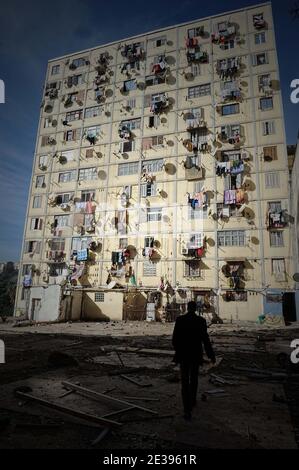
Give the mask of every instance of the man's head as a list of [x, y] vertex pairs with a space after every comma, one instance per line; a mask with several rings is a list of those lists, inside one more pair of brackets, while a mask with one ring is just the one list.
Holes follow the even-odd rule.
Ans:
[[189, 301], [187, 307], [188, 312], [191, 313], [195, 313], [197, 308], [197, 305], [195, 301]]

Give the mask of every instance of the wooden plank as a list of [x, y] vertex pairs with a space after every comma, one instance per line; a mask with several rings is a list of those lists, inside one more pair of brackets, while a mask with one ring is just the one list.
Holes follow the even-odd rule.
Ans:
[[133, 409], [135, 409], [135, 406], [130, 406], [132, 407], [129, 407], [122, 409], [106, 414], [100, 417], [105, 418], [106, 418], [119, 414], [124, 413]]
[[15, 394], [23, 398], [29, 399], [49, 408], [51, 408], [64, 413], [69, 414], [74, 416], [85, 420], [107, 425], [114, 426], [120, 426], [123, 424], [118, 422], [105, 419], [92, 415], [87, 414], [83, 412], [66, 407], [37, 397], [30, 394], [24, 393], [17, 391]]
[[161, 400], [157, 398], [144, 397], [140, 397], [128, 396], [124, 398], [131, 400], [149, 401], [154, 401], [158, 402]]
[[147, 384], [142, 384], [129, 377], [125, 375], [122, 374], [119, 376], [126, 380], [142, 388], [149, 387], [153, 385], [151, 383]]
[[111, 401], [116, 403], [133, 407], [137, 408], [149, 413], [154, 414], [158, 414], [157, 412], [143, 407], [127, 401], [118, 399], [95, 391], [79, 386], [76, 385], [69, 382], [62, 382], [62, 385], [65, 387], [76, 391], [84, 396], [86, 396], [97, 399], [102, 399]]
[[123, 368], [124, 367], [125, 367], [124, 363], [119, 352], [117, 351], [115, 351], [116, 354]]

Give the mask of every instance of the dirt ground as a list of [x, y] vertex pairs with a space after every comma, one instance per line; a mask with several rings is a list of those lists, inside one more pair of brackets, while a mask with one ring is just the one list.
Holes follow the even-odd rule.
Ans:
[[[173, 323], [112, 322], [108, 323], [83, 323], [43, 324], [16, 328], [10, 323], [0, 325], [0, 337], [5, 343], [6, 363], [0, 365], [0, 448], [32, 448], [173, 449], [240, 448], [297, 449], [299, 444], [299, 370], [289, 363], [290, 341], [299, 337], [299, 324], [288, 327], [268, 327], [245, 323], [212, 325], [209, 330], [217, 356], [217, 363], [214, 368], [207, 362], [200, 371], [198, 401], [190, 423], [183, 420], [179, 371], [172, 361], [171, 338]], [[30, 394], [55, 404], [98, 417], [106, 416], [119, 424], [100, 424], [49, 408], [22, 396], [16, 396], [15, 389], [25, 386], [31, 387]], [[101, 396], [91, 398], [70, 390], [61, 383], [68, 382], [130, 403], [128, 404], [114, 402]], [[73, 359], [73, 364], [49, 363], [49, 354], [62, 351]], [[101, 433], [104, 428], [108, 433], [97, 443], [93, 442]]]

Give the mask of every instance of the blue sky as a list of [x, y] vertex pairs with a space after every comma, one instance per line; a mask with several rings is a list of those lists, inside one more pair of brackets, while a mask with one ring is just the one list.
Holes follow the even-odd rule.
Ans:
[[[19, 260], [24, 223], [40, 106], [47, 61], [52, 58], [155, 29], [259, 3], [258, 1], [232, 0], [221, 1], [183, 0], [152, 0], [148, 2], [132, 0], [128, 2], [119, 1], [71, 0], [45, 2], [29, 0], [25, 2], [16, 0], [1, 3], [0, 32], [0, 78], [6, 82], [6, 104], [0, 104], [0, 206], [1, 221], [0, 242], [0, 261]], [[295, 143], [299, 125], [299, 105], [291, 104], [289, 97], [290, 93], [290, 82], [295, 78], [299, 78], [299, 19], [293, 20], [289, 13], [296, 0], [273, 0], [273, 5], [287, 132], [288, 143]]]

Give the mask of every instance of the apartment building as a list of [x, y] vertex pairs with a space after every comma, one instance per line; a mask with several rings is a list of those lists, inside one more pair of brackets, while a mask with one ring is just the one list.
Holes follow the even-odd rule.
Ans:
[[46, 299], [60, 296], [56, 306], [68, 295], [73, 298], [72, 309], [84, 308], [86, 313], [93, 311], [95, 317], [114, 311], [114, 318], [144, 318], [144, 312], [158, 316], [183, 312], [187, 301], [195, 299], [209, 318], [256, 320], [263, 314], [282, 315], [293, 295], [293, 272], [290, 242], [288, 167], [282, 103], [271, 3], [258, 5], [174, 26], [51, 60], [48, 64], [38, 132], [24, 237], [15, 315], [27, 314], [31, 318], [48, 318]]

